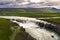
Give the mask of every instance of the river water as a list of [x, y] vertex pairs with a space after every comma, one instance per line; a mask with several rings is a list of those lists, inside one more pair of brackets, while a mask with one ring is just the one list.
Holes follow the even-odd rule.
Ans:
[[[19, 19], [22, 21], [18, 21], [10, 20], [18, 24], [19, 26], [24, 28], [27, 33], [37, 40], [60, 40], [59, 36], [58, 36], [55, 32], [47, 30], [43, 27], [42, 29], [36, 22], [36, 21], [39, 22], [43, 22], [44, 24], [48, 23], [46, 24], [50, 24], [50, 23], [40, 20], [40, 21], [36, 19], [37, 20], [32, 19], [24, 20]], [[23, 17], [23, 19], [24, 19], [24, 18]], [[33, 22], [33, 20], [34, 20], [34, 21]]]
[[49, 24], [53, 25], [51, 26], [57, 26], [55, 25], [42, 20], [39, 20], [35, 18], [31, 18], [25, 17], [27, 18], [23, 17], [17, 17], [17, 20], [16, 17], [14, 17], [15, 19], [9, 17], [3, 17], [1, 18], [5, 18], [9, 19], [10, 18], [10, 21], [17, 23], [19, 26], [24, 28], [27, 33], [37, 40], [60, 40], [60, 36], [57, 35], [59, 34], [57, 34], [53, 31], [46, 30], [43, 25], [42, 29], [40, 25], [37, 24], [40, 23], [44, 23], [44, 25]]

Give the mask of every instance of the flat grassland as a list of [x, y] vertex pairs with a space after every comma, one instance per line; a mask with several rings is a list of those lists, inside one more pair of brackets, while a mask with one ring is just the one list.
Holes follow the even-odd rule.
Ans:
[[60, 13], [55, 11], [44, 9], [8, 9], [10, 8], [4, 9], [5, 8], [1, 9], [0, 10], [0, 15], [3, 16], [19, 16], [32, 17], [38, 18], [41, 17], [60, 17]]
[[13, 12], [5, 12], [1, 13], [0, 11], [0, 16], [19, 16], [30, 17], [40, 18], [41, 17], [60, 17], [60, 13], [34, 13], [36, 14], [32, 13], [25, 13]]
[[18, 33], [19, 33], [20, 37], [20, 40], [26, 40], [27, 38], [27, 34], [22, 28], [18, 29], [17, 29], [19, 26], [17, 24], [13, 23], [10, 21], [6, 19], [2, 18], [0, 18], [0, 40], [17, 40], [15, 38]]

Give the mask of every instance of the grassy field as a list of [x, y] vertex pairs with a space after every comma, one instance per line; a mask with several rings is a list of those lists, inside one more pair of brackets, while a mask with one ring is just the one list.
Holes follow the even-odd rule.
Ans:
[[3, 12], [5, 13], [0, 13], [1, 16], [20, 16], [29, 17], [33, 17], [37, 18], [42, 17], [60, 17], [60, 13], [34, 13], [36, 14], [32, 13], [24, 13], [12, 12]]
[[37, 18], [40, 17], [53, 17], [60, 16], [60, 13], [50, 10], [44, 9], [11, 9], [7, 8], [9, 9], [0, 9], [0, 15], [3, 16], [20, 16], [33, 17]]
[[[23, 31], [23, 29], [20, 28], [20, 29], [17, 29], [17, 27], [20, 27], [16, 24], [11, 22], [11, 21], [7, 20], [6, 19], [0, 18], [0, 40], [16, 40], [15, 37], [18, 33], [21, 33], [21, 34], [19, 34], [20, 35], [20, 38], [21, 40], [24, 40], [28, 37], [26, 37], [26, 32]], [[11, 29], [12, 26], [14, 29]], [[14, 30], [14, 29], [16, 29]], [[22, 36], [21, 35], [22, 34]], [[25, 35], [23, 36], [23, 35]]]
[[9, 21], [5, 19], [1, 18], [0, 19], [0, 40], [9, 40], [10, 35], [11, 37], [12, 31], [10, 29], [12, 22]]
[[60, 23], [60, 18], [52, 18], [50, 19], [42, 19], [44, 20], [54, 22], [56, 23]]

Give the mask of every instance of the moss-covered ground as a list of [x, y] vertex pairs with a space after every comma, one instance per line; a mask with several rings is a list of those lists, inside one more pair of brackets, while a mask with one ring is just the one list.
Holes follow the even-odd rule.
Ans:
[[[0, 40], [18, 40], [17, 39], [16, 36], [19, 35], [20, 35], [19, 40], [26, 40], [27, 38], [27, 34], [22, 28], [18, 28], [19, 26], [17, 24], [13, 23], [10, 21], [6, 19], [2, 18], [0, 18]], [[13, 30], [13, 28], [14, 28], [14, 29]], [[18, 33], [19, 33], [19, 34], [18, 35]], [[15, 39], [15, 38], [16, 38], [16, 39]]]

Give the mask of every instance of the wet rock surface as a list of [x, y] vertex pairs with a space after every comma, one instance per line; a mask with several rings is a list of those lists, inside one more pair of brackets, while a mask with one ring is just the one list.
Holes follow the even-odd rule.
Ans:
[[22, 32], [20, 32], [16, 35], [15, 40], [37, 40], [35, 39], [29, 35], [29, 34], [24, 31], [26, 30], [21, 27]]
[[51, 28], [60, 34], [60, 23], [55, 22], [47, 20], [43, 20], [49, 22], [56, 25], [57, 26], [49, 26], [47, 24], [46, 28], [48, 26], [48, 28]]

